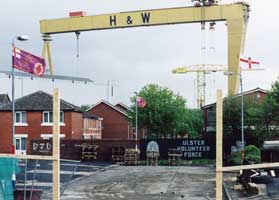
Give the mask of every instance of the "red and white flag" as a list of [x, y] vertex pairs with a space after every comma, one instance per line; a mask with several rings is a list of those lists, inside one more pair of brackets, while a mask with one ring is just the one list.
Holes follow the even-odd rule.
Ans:
[[246, 59], [240, 58], [240, 61], [243, 62], [248, 63], [249, 67], [250, 70], [252, 68], [252, 64], [260, 64], [260, 62], [251, 60], [251, 59], [249, 56], [248, 59]]
[[147, 105], [146, 101], [141, 97], [138, 96], [136, 100], [137, 104], [138, 107], [143, 108]]

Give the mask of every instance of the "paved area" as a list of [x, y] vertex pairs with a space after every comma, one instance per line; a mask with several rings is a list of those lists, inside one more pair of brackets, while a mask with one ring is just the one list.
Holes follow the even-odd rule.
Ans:
[[[171, 167], [159, 166], [155, 167], [139, 166], [116, 166], [108, 169], [104, 169], [89, 176], [81, 178], [69, 184], [61, 199], [73, 200], [80, 199], [87, 200], [85, 199], [104, 200], [154, 200], [171, 200], [169, 199], [178, 200], [184, 199], [191, 200], [211, 200], [215, 199], [215, 176], [214, 169], [209, 167]], [[51, 193], [45, 193], [42, 199], [51, 199]]]
[[[33, 188], [43, 190], [44, 192], [52, 189], [52, 161], [38, 161], [37, 165], [37, 169], [35, 168], [36, 162], [34, 161], [28, 161], [27, 166], [26, 183], [24, 183], [25, 177], [25, 163], [23, 160], [20, 164], [20, 172], [17, 176], [17, 188], [20, 189], [25, 187], [28, 189], [32, 189], [32, 181], [34, 180], [33, 184]], [[91, 175], [92, 173], [104, 168], [105, 167], [111, 165], [106, 163], [90, 162], [85, 162], [65, 161], [61, 161], [60, 166], [61, 174], [60, 172], [61, 191], [63, 191], [66, 185], [70, 182], [78, 178]]]
[[[100, 200], [179, 200], [183, 199], [192, 200], [211, 200], [215, 199], [215, 169], [212, 167], [201, 167], [187, 166], [179, 167], [159, 166], [155, 167], [141, 166], [123, 166], [94, 162], [84, 162], [80, 163], [69, 161], [61, 161], [61, 187], [60, 189], [63, 194], [61, 199], [70, 200], [81, 199], [85, 200], [89, 199]], [[52, 163], [49, 161], [39, 161], [36, 170], [35, 167], [36, 162], [32, 161], [27, 164], [27, 182], [26, 186], [30, 190], [35, 170], [36, 174], [34, 181], [34, 188], [43, 190], [43, 194], [42, 199], [52, 199]], [[252, 197], [244, 197], [242, 190], [234, 190], [233, 186], [236, 182], [236, 173], [224, 173], [224, 179], [229, 193], [233, 199], [242, 200], [248, 199], [259, 200], [272, 200], [279, 199], [279, 179], [275, 177], [273, 182], [266, 185], [265, 184], [257, 185], [260, 189], [260, 194]], [[24, 188], [24, 174], [25, 166], [22, 162], [21, 169], [21, 173], [17, 175], [17, 188]]]

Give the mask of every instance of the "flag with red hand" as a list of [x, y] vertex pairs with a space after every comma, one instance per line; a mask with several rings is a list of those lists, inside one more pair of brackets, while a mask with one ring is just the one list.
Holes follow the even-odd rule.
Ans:
[[138, 107], [142, 108], [146, 107], [147, 103], [143, 98], [138, 96], [136, 100], [137, 104]]
[[25, 72], [33, 74], [39, 76], [43, 76], [45, 71], [45, 65], [46, 67], [45, 60], [42, 58], [37, 56], [22, 50], [14, 46], [13, 45], [12, 60], [12, 67]]

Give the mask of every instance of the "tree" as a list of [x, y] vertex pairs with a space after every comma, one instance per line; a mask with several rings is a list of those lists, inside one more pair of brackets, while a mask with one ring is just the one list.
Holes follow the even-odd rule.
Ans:
[[[141, 89], [138, 95], [144, 99], [147, 103], [147, 106], [144, 108], [138, 108], [138, 128], [145, 128], [147, 131], [148, 137], [154, 138], [163, 137], [175, 137], [179, 134], [197, 135], [195, 128], [200, 127], [200, 121], [202, 124], [202, 120], [197, 120], [200, 115], [195, 111], [190, 111], [186, 106], [186, 100], [182, 96], [175, 94], [167, 88], [159, 86], [155, 84], [149, 84]], [[130, 119], [135, 127], [135, 112], [130, 112], [129, 113]], [[131, 107], [133, 111], [135, 110], [135, 100], [136, 96], [132, 96], [131, 101], [133, 106]], [[192, 117], [196, 119], [191, 121]]]
[[[262, 146], [263, 142], [267, 140], [271, 139], [275, 137], [279, 137], [278, 124], [279, 126], [279, 81], [277, 80], [272, 86], [270, 91], [267, 91], [266, 97], [263, 101], [259, 101], [252, 98], [244, 97], [244, 119], [245, 135], [252, 134], [257, 140], [257, 146]], [[224, 106], [224, 133], [231, 134], [239, 134], [241, 131], [241, 105], [240, 98], [234, 98], [225, 99]]]
[[257, 132], [257, 136], [261, 139], [261, 144], [264, 140], [268, 140], [271, 139], [275, 137], [279, 137], [278, 124], [279, 126], [279, 82], [278, 80], [274, 83], [273, 83], [270, 91], [268, 91], [265, 99], [262, 104], [261, 110], [261, 114], [260, 118], [261, 118], [260, 123], [258, 128], [260, 132]]
[[[248, 137], [250, 142], [253, 141], [254, 145], [261, 146], [263, 141], [263, 136], [262, 123], [263, 119], [262, 118], [262, 102], [252, 96], [245, 96], [244, 99], [244, 138], [247, 143]], [[224, 125], [223, 129], [224, 135], [228, 135], [228, 137], [236, 138], [241, 139], [241, 97], [231, 97], [225, 99], [224, 104], [224, 113], [223, 117]]]
[[88, 110], [91, 106], [88, 104], [84, 104], [82, 106], [81, 104], [81, 109], [83, 112], [87, 112], [85, 111]]
[[190, 136], [194, 138], [199, 137], [203, 130], [203, 112], [199, 109], [185, 109], [180, 115], [180, 120], [177, 120], [176, 123], [177, 134], [181, 136], [189, 135]]

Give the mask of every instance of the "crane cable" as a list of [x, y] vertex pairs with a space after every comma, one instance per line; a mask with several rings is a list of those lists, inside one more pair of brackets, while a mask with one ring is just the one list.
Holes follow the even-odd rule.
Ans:
[[[77, 77], [78, 74], [79, 60], [79, 40], [80, 32], [78, 31], [75, 32], [76, 36], [76, 60], [75, 73]], [[72, 80], [72, 83], [74, 83], [74, 80]]]
[[209, 29], [210, 33], [210, 45], [209, 50], [214, 52], [215, 50], [215, 27], [216, 23], [213, 21], [211, 22], [210, 23]]
[[[215, 40], [215, 27], [216, 23], [215, 21], [211, 21], [210, 23], [209, 30], [210, 34], [209, 32], [210, 36], [210, 45], [209, 50], [211, 54], [212, 52], [211, 56], [213, 57], [213, 53], [214, 54], [216, 53]], [[214, 75], [211, 79], [210, 83], [213, 85], [215, 85], [215, 80]], [[208, 95], [211, 99], [212, 94], [212, 90], [207, 91], [210, 93]], [[210, 87], [210, 88], [214, 88], [212, 87], [214, 86]]]

